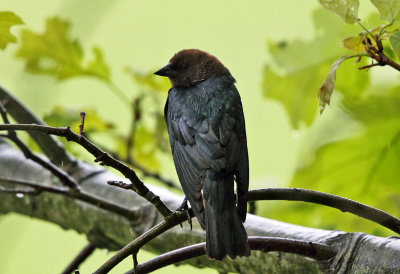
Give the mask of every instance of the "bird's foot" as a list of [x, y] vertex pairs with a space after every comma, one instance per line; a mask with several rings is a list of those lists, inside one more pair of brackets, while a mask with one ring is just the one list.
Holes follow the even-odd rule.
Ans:
[[[185, 197], [182, 203], [176, 210], [177, 211], [183, 211], [185, 212], [187, 216], [187, 220], [190, 226], [191, 231], [192, 229], [192, 221], [191, 219], [187, 202], [188, 202], [187, 198]], [[183, 228], [182, 223], [180, 223], [181, 228]]]

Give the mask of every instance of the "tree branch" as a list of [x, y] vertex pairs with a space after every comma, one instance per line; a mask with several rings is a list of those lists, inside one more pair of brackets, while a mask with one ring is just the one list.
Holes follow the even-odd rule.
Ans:
[[[85, 138], [81, 136], [75, 134], [68, 128], [53, 128], [34, 125], [0, 125], [0, 130], [5, 129], [3, 128], [9, 126], [8, 130], [13, 129], [28, 130], [26, 129], [33, 130], [44, 131], [47, 133], [54, 134], [59, 136], [63, 136], [78, 143], [82, 144], [81, 140], [85, 140], [89, 145], [84, 142], [86, 144], [86, 148], [89, 152], [94, 151], [93, 155], [97, 156], [103, 162], [104, 153], [92, 144]], [[315, 192], [307, 192], [306, 195], [301, 195], [301, 197], [295, 200], [304, 200], [306, 196], [309, 201], [316, 201], [321, 204], [332, 206], [340, 209], [344, 211], [354, 211], [352, 208], [355, 206], [360, 207], [361, 204], [355, 202], [350, 200], [338, 197], [336, 197], [340, 200], [334, 199], [332, 195], [327, 194], [322, 198], [326, 198], [328, 197], [327, 201], [320, 201], [317, 197]], [[367, 213], [363, 212], [366, 206], [364, 206], [361, 211], [354, 210], [359, 213], [356, 214], [371, 220], [377, 221], [385, 226], [395, 230], [397, 232], [399, 227], [396, 223], [394, 229], [391, 223], [387, 224], [387, 216], [384, 217], [382, 221], [382, 212], [378, 210], [371, 208], [367, 207]], [[150, 240], [156, 236], [150, 234], [146, 239]], [[122, 257], [122, 259], [126, 257], [124, 253], [118, 255]], [[250, 192], [249, 194], [249, 200], [253, 199]], [[390, 218], [395, 219], [395, 223], [399, 221], [387, 214]], [[100, 157], [96, 155], [97, 152], [97, 155], [99, 150], [101, 154]], [[371, 218], [369, 214], [372, 213], [371, 212], [374, 213]], [[340, 205], [345, 201], [345, 206]], [[130, 252], [126, 255], [132, 254], [134, 252]], [[133, 243], [133, 249], [136, 247]], [[263, 198], [266, 199], [272, 199], [270, 198]], [[101, 271], [101, 268], [98, 270]], [[285, 197], [282, 198], [285, 199]]]
[[[109, 271], [123, 260], [132, 254], [136, 254], [142, 246], [143, 246], [147, 243], [161, 234], [166, 231], [187, 219], [187, 212], [178, 212], [168, 217], [163, 221], [150, 229], [125, 246], [120, 250], [92, 274], [99, 274], [108, 273]], [[190, 217], [195, 217], [191, 209], [189, 212]]]
[[[44, 192], [37, 196], [20, 198], [4, 193], [0, 193], [0, 213], [14, 212], [41, 219], [57, 224], [66, 229], [73, 229], [80, 233], [86, 234], [90, 241], [98, 247], [113, 250], [119, 250], [134, 237], [144, 233], [157, 223], [162, 222], [163, 218], [155, 208], [135, 193], [117, 188], [111, 188], [103, 183], [108, 180], [123, 180], [113, 174], [105, 170], [81, 182], [81, 187], [106, 199], [130, 208], [137, 214], [129, 221], [125, 218], [79, 201], [62, 195], [56, 195]], [[400, 256], [400, 241], [396, 238], [385, 238], [359, 233], [348, 233], [309, 228], [267, 219], [249, 214], [244, 225], [249, 235], [280, 237], [331, 245], [338, 249], [338, 255], [323, 266], [322, 271], [335, 271], [339, 273], [357, 272], [355, 273], [378, 272], [384, 269], [391, 273], [397, 273], [400, 268], [400, 261], [396, 259]], [[255, 252], [253, 256], [234, 261], [227, 259], [221, 262], [210, 260], [205, 257], [200, 257], [184, 262], [199, 267], [211, 267], [218, 271], [246, 273], [249, 269], [255, 273], [320, 273], [316, 262], [307, 258], [287, 253], [269, 253]], [[54, 182], [54, 176], [47, 172], [43, 173], [43, 168], [30, 161], [26, 161], [21, 153], [0, 140], [0, 173], [4, 176], [40, 181], [47, 185]], [[180, 247], [205, 241], [205, 234], [195, 220], [193, 230], [175, 227], [166, 231], [143, 246], [143, 249], [160, 254]], [[161, 196], [170, 208], [177, 208], [183, 199], [163, 188], [151, 186], [152, 191]], [[85, 174], [84, 169], [92, 169], [88, 164], [80, 167]], [[15, 173], [16, 165], [22, 172]]]
[[[271, 190], [260, 190], [254, 194], [249, 193], [249, 201], [253, 200], [268, 199], [286, 199], [288, 192], [292, 195], [291, 199], [318, 203], [338, 208], [343, 211], [348, 211], [381, 224], [397, 232], [399, 231], [399, 220], [386, 213], [350, 200], [328, 194], [302, 190], [300, 194], [298, 189], [292, 190], [282, 189], [277, 192], [272, 193]], [[146, 196], [150, 192], [138, 178], [133, 170], [109, 156], [90, 142], [83, 136], [75, 134], [68, 128], [55, 128], [37, 125], [14, 125], [6, 124], [0, 126], [0, 130], [8, 130], [10, 133], [13, 130], [20, 130], [37, 131], [64, 137], [75, 142], [80, 144], [95, 156], [97, 161], [115, 168], [131, 180], [131, 189], [135, 190], [158, 208], [164, 217], [172, 215], [170, 210], [163, 204], [159, 198], [152, 193]], [[148, 233], [143, 234], [138, 241], [133, 241], [124, 249], [118, 253], [101, 267], [96, 273], [105, 273], [114, 266], [129, 255], [138, 251], [142, 245], [168, 229], [183, 221], [179, 221], [175, 220], [171, 217], [172, 221], [167, 221], [161, 227], [157, 226]], [[86, 200], [92, 203], [99, 202], [93, 197], [84, 195]], [[135, 180], [138, 180], [144, 188], [141, 192], [137, 190], [140, 185], [134, 184]], [[74, 197], [82, 199], [81, 193], [77, 192]], [[167, 211], [161, 211], [164, 210], [162, 206], [166, 207]], [[45, 191], [55, 191], [53, 189]]]
[[[304, 241], [273, 237], [264, 237], [252, 236], [248, 240], [251, 250], [260, 250], [264, 252], [278, 251], [297, 254], [312, 258], [318, 261], [323, 260], [328, 260], [336, 255], [336, 253], [333, 248], [328, 245]], [[136, 270], [130, 270], [124, 274], [133, 274], [150, 273], [163, 267], [181, 262], [185, 260], [200, 256], [206, 254], [205, 247], [205, 242], [196, 244], [165, 253], [150, 260], [138, 265]]]
[[383, 66], [387, 65], [399, 71], [400, 71], [400, 64], [397, 63], [388, 57], [383, 51], [383, 47], [381, 39], [377, 34], [376, 36], [372, 38], [376, 41], [376, 46], [371, 43], [368, 39], [365, 39], [365, 49], [368, 54], [371, 58], [377, 62], [370, 65], [365, 66], [358, 68], [361, 69], [368, 69], [375, 66]]
[[[56, 140], [53, 136], [45, 135], [35, 132], [27, 132], [35, 141], [43, 152], [49, 159], [53, 163], [54, 163], [58, 166], [62, 166], [68, 170], [73, 170], [77, 165], [77, 160], [67, 153], [61, 143]], [[0, 85], [0, 100], [4, 105], [8, 112], [18, 123], [35, 124], [39, 124], [44, 125], [45, 123], [34, 114], [21, 102], [3, 87]]]
[[[48, 170], [52, 173], [65, 185], [71, 188], [79, 188], [78, 183], [67, 173], [63, 170], [59, 168], [51, 162], [46, 161], [32, 153], [30, 149], [19, 139], [15, 131], [9, 130], [7, 136], [10, 140], [14, 142], [23, 153], [26, 158], [31, 160], [39, 164]], [[0, 114], [5, 124], [11, 124], [7, 116], [7, 112], [2, 103], [0, 101]]]
[[383, 211], [346, 198], [326, 193], [310, 190], [295, 188], [271, 188], [267, 189], [249, 190], [248, 197], [248, 201], [271, 200], [280, 200], [301, 201], [319, 204], [335, 208], [340, 210], [343, 212], [348, 212], [369, 220], [379, 224], [399, 234], [400, 234], [400, 219], [397, 218]]
[[65, 137], [68, 141], [72, 141], [79, 144], [94, 156], [96, 157], [95, 162], [100, 162], [101, 165], [106, 165], [112, 167], [120, 172], [132, 182], [132, 189], [151, 203], [157, 208], [164, 217], [170, 216], [173, 212], [161, 201], [159, 197], [149, 190], [137, 176], [135, 172], [126, 165], [110, 156], [104, 152], [83, 136], [78, 135], [71, 131], [69, 127], [50, 127], [41, 125], [29, 124], [0, 124], [0, 130], [14, 130], [27, 131], [40, 132], [61, 137]]
[[62, 273], [63, 274], [71, 274], [71, 273], [79, 268], [80, 264], [84, 262], [93, 252], [96, 248], [93, 244], [89, 242], [79, 253], [73, 260], [66, 268]]
[[31, 181], [20, 179], [14, 179], [2, 177], [0, 177], [0, 182], [6, 183], [9, 184], [20, 185], [27, 186], [42, 192], [43, 191], [51, 193], [60, 194], [62, 194], [68, 196], [69, 188], [65, 187], [61, 187], [49, 185], [32, 183]]
[[[284, 200], [301, 201], [325, 205], [331, 207], [336, 208], [344, 212], [349, 212], [380, 224], [390, 229], [395, 232], [400, 234], [400, 220], [383, 211], [368, 206], [342, 197], [320, 192], [309, 190], [294, 188], [295, 189], [283, 188], [273, 188], [269, 189], [250, 190], [248, 194], [248, 201], [271, 200]], [[106, 273], [116, 265], [131, 254], [137, 252], [143, 244], [139, 245], [136, 240], [126, 246], [109, 260], [94, 273]], [[152, 239], [171, 227], [166, 222], [154, 228], [140, 240], [144, 243]], [[130, 188], [129, 184], [119, 181], [110, 181], [107, 183], [126, 189]], [[180, 222], [176, 222], [169, 224], [174, 226], [185, 220], [181, 220]]]
[[27, 189], [15, 188], [11, 189], [5, 188], [0, 186], [0, 192], [5, 193], [16, 194], [18, 198], [18, 195], [37, 195], [41, 192], [35, 189]]
[[30, 187], [38, 191], [43, 192], [43, 191], [51, 193], [59, 194], [80, 200], [96, 206], [100, 208], [108, 210], [126, 218], [130, 219], [135, 217], [136, 213], [128, 208], [111, 201], [106, 200], [83, 190], [76, 189], [72, 189], [65, 187], [60, 187], [49, 185], [40, 184], [25, 180], [21, 179], [13, 179], [2, 177], [0, 177], [0, 182], [11, 184], [16, 184]]
[[[335, 208], [345, 212], [349, 212], [366, 219], [370, 220], [390, 229], [395, 232], [400, 234], [400, 220], [385, 212], [363, 204], [338, 196], [321, 192], [296, 188], [271, 188], [267, 189], [250, 190], [248, 193], [248, 201], [273, 200], [280, 200], [301, 201], [319, 204]], [[106, 273], [120, 262], [131, 254], [136, 252], [146, 243], [172, 227], [186, 220], [184, 219], [171, 219], [164, 221], [141, 236], [142, 238], [134, 240], [118, 252], [102, 266], [94, 273]], [[130, 185], [121, 181], [108, 181], [108, 184], [120, 187], [120, 188], [129, 189]]]

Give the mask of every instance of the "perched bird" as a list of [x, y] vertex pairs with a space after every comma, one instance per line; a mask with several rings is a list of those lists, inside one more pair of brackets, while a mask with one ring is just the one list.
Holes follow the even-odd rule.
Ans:
[[[203, 51], [195, 49], [188, 49], [176, 53], [167, 65], [159, 70], [154, 74], [169, 77], [172, 87], [169, 92], [164, 111], [175, 167], [183, 190], [202, 228], [206, 230], [206, 252], [210, 258], [221, 260], [227, 255], [234, 259], [238, 256], [249, 256], [250, 252], [245, 229], [242, 222], [246, 220], [247, 206], [247, 196], [249, 180], [249, 168], [244, 116], [240, 96], [234, 84], [235, 80], [225, 66], [215, 57]], [[234, 181], [236, 181], [237, 196], [234, 192]]]

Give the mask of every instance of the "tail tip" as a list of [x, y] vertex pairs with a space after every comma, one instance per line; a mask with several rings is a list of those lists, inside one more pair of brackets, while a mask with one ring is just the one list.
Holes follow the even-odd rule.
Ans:
[[251, 254], [251, 250], [249, 249], [248, 248], [245, 252], [236, 254], [228, 254], [229, 257], [233, 260], [238, 258], [249, 257]]
[[217, 260], [220, 261], [224, 259], [224, 258], [228, 256], [229, 257], [233, 260], [239, 258], [245, 257], [249, 257], [251, 255], [251, 251], [248, 245], [247, 244], [246, 249], [242, 250], [238, 250], [235, 252], [234, 253], [230, 252], [226, 253], [227, 252], [215, 252], [206, 249], [207, 256], [211, 259]]

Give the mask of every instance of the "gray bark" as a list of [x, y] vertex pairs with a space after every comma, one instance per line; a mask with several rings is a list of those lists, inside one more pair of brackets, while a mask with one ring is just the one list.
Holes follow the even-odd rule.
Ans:
[[[323, 262], [318, 262], [302, 256], [292, 254], [275, 252], [265, 253], [258, 251], [253, 251], [251, 257], [234, 260], [226, 259], [222, 262], [208, 260], [205, 256], [183, 262], [198, 267], [212, 267], [221, 272], [258, 273], [317, 273], [321, 272], [344, 273], [393, 273], [400, 272], [400, 241], [397, 237], [385, 238], [377, 237], [362, 233], [349, 233], [309, 228], [267, 219], [249, 214], [245, 226], [249, 235], [272, 236], [316, 242], [334, 246], [338, 252], [334, 259]], [[125, 218], [92, 205], [56, 194], [44, 193], [37, 196], [25, 196], [20, 198], [8, 193], [0, 193], [0, 214], [14, 212], [55, 223], [66, 229], [71, 229], [87, 235], [88, 240], [98, 247], [113, 250], [117, 250], [154, 225], [162, 220], [162, 216], [158, 213], [152, 205], [132, 191], [125, 190], [107, 185], [106, 180], [124, 180], [104, 169], [77, 161], [77, 166], [73, 175], [85, 190], [105, 198], [130, 207], [138, 213], [134, 219], [129, 221]], [[46, 170], [32, 161], [25, 159], [21, 153], [0, 139], [0, 177], [11, 179], [23, 179], [42, 184], [59, 185], [58, 180]], [[144, 246], [144, 249], [158, 254], [184, 246], [200, 242], [205, 240], [205, 234], [195, 221], [192, 232], [185, 224], [183, 229], [178, 226], [161, 235]], [[157, 194], [172, 209], [177, 208], [183, 199], [163, 188], [152, 186], [151, 190]], [[0, 181], [0, 185], [10, 188], [16, 187]]]

